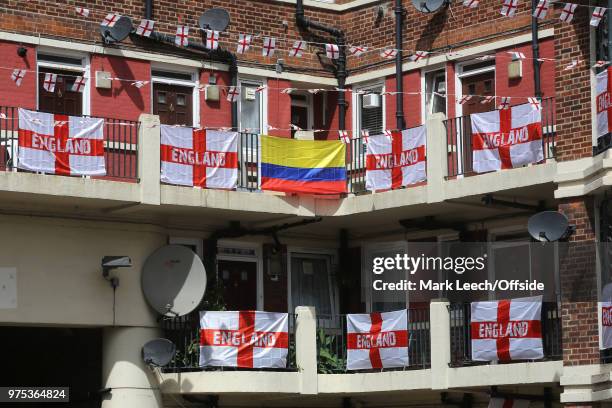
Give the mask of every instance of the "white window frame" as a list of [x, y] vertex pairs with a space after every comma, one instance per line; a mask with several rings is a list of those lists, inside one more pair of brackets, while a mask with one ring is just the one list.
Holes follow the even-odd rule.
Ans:
[[203, 240], [199, 238], [181, 237], [171, 236], [168, 241], [170, 245], [181, 245], [196, 246], [196, 253], [203, 261]]
[[[255, 243], [231, 240], [220, 240], [217, 244], [217, 251], [216, 260], [227, 261], [254, 262], [256, 265], [257, 299], [257, 310], [264, 310], [264, 291], [263, 268], [262, 243]], [[254, 250], [254, 256], [249, 255], [227, 254], [223, 254], [220, 250], [224, 248], [236, 248]], [[218, 275], [216, 279], [221, 279]]]
[[337, 269], [337, 251], [332, 249], [299, 247], [287, 247], [287, 297], [288, 313], [295, 313], [295, 306], [292, 299], [292, 272], [291, 268], [292, 262], [292, 256], [297, 255], [300, 257], [310, 257], [317, 259], [326, 258], [328, 261], [329, 274], [328, 279], [330, 291], [330, 302], [332, 310], [332, 319], [319, 319], [319, 322], [324, 324], [328, 328], [337, 328], [339, 324], [339, 294], [337, 282], [333, 279], [334, 273]]
[[[153, 88], [155, 83], [180, 86], [191, 87], [193, 88], [192, 95], [192, 104], [193, 108], [192, 117], [192, 126], [196, 128], [200, 127], [200, 95], [199, 70], [196, 68], [187, 68], [171, 64], [159, 63], [152, 63], [150, 67], [151, 86], [150, 88], [151, 114], [153, 113], [154, 99], [154, 93]], [[185, 80], [155, 76], [153, 75], [153, 71], [162, 71], [191, 75], [191, 80]]]
[[421, 123], [425, 124], [427, 117], [428, 108], [426, 102], [426, 78], [429, 73], [440, 71], [444, 71], [446, 85], [445, 106], [446, 116], [448, 116], [449, 106], [449, 91], [448, 70], [446, 65], [440, 65], [431, 68], [421, 69]]
[[[380, 79], [375, 81], [354, 85], [351, 99], [352, 113], [352, 129], [354, 129], [351, 137], [356, 138], [361, 135], [361, 108], [359, 105], [359, 99], [360, 93], [358, 92], [373, 88], [381, 88], [382, 93], [386, 92], [386, 87], [384, 79]], [[384, 131], [386, 128], [386, 99], [384, 95], [381, 95], [382, 113], [382, 127]]]
[[241, 90], [241, 94], [238, 105], [238, 123], [239, 131], [242, 131], [243, 127], [241, 121], [241, 112], [243, 100], [242, 99], [242, 93], [244, 89], [243, 83], [246, 83], [250, 85], [256, 85], [265, 87], [260, 93], [260, 134], [267, 134], [268, 118], [268, 96], [267, 79], [259, 77], [239, 76], [237, 81], [238, 85]]
[[[49, 47], [38, 47], [36, 51], [36, 108], [38, 111], [40, 107], [39, 102], [39, 68], [59, 69], [73, 72], [87, 78], [86, 84], [82, 94], [82, 108], [81, 106], [82, 115], [91, 115], [91, 84], [94, 79], [91, 74], [91, 68], [90, 57], [87, 53], [83, 53], [65, 49], [60, 49]], [[77, 58], [81, 59], [82, 63], [81, 67], [75, 65], [44, 61], [39, 61], [38, 54], [45, 54], [60, 57], [73, 58]]]
[[[493, 63], [489, 66], [484, 67], [471, 71], [465, 72], [465, 67], [482, 63], [482, 61], [475, 60], [460, 62], [455, 65], [455, 112], [457, 117], [463, 116], [463, 107], [459, 102], [463, 95], [462, 92], [462, 79], [468, 77], [489, 72], [494, 72], [494, 95], [497, 96], [497, 88], [496, 67], [495, 60], [491, 59]], [[448, 100], [447, 102], [447, 110], [448, 108]]]

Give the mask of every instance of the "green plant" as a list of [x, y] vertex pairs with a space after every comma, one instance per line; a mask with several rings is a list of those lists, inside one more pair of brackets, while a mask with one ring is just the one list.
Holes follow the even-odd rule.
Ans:
[[219, 280], [217, 280], [207, 288], [206, 293], [203, 300], [201, 304], [201, 310], [214, 311], [225, 311], [226, 307], [224, 299], [224, 288], [222, 282]]
[[322, 328], [317, 333], [318, 359], [318, 373], [329, 374], [336, 372], [343, 371], [345, 367], [345, 360], [336, 354], [334, 350], [334, 346], [336, 342], [336, 338], [334, 336], [326, 334]]

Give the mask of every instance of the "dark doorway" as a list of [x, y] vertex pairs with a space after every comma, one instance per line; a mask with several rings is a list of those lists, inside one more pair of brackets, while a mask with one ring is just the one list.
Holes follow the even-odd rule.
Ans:
[[257, 266], [256, 262], [227, 260], [218, 260], [218, 269], [219, 277], [223, 284], [224, 294], [224, 300], [226, 305], [226, 309], [235, 311], [246, 310], [257, 310]]
[[[300, 106], [292, 105], [291, 108], [291, 123], [297, 126], [301, 129], [306, 130], [309, 128], [309, 123], [308, 119], [309, 113], [308, 108], [304, 106]], [[292, 129], [291, 131], [292, 137], [294, 137], [296, 130]]]
[[495, 96], [495, 71], [465, 77], [461, 79], [462, 85], [462, 93], [464, 96], [469, 95], [478, 95], [472, 98], [463, 105], [463, 115], [490, 111], [495, 110], [495, 98], [486, 103], [481, 103], [484, 99], [480, 96]]
[[155, 83], [153, 87], [153, 114], [159, 115], [161, 124], [174, 125], [178, 125], [193, 126], [193, 121], [192, 115], [193, 109], [192, 97], [194, 88], [182, 86]]
[[58, 406], [73, 408], [96, 408], [100, 406], [100, 398], [98, 392], [102, 385], [102, 329], [24, 327], [16, 327], [2, 326], [0, 330], [3, 351], [2, 360], [2, 369], [0, 373], [0, 386], [27, 386], [69, 387], [70, 403], [18, 403], [19, 407]]
[[[39, 111], [76, 116], [82, 115], [82, 93], [70, 91], [77, 77], [83, 74], [73, 71], [45, 68], [39, 68], [38, 89]], [[48, 92], [43, 87], [46, 73], [53, 73], [57, 74], [57, 78], [54, 92]]]

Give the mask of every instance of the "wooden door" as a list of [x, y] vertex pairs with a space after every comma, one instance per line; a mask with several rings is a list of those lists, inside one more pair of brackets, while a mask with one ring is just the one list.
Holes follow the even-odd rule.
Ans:
[[[309, 115], [309, 111], [307, 107], [303, 106], [299, 106], [293, 105], [291, 108], [291, 123], [297, 126], [301, 129], [305, 130], [309, 130], [309, 123], [308, 119]], [[296, 130], [291, 130], [292, 137], [294, 137]]]
[[481, 103], [483, 99], [481, 96], [495, 96], [495, 74], [493, 71], [467, 77], [461, 79], [462, 85], [462, 93], [464, 96], [469, 95], [477, 95], [463, 105], [463, 115], [467, 115], [473, 113], [477, 113], [495, 110], [495, 101], [494, 99], [486, 103]]
[[180, 125], [193, 126], [193, 121], [192, 115], [193, 109], [192, 98], [193, 92], [193, 88], [189, 87], [156, 83], [153, 87], [153, 113], [159, 115], [161, 124], [174, 125]]
[[[45, 112], [78, 116], [82, 115], [82, 93], [70, 91], [73, 85], [77, 76], [83, 74], [73, 71], [69, 71], [45, 68], [41, 68], [39, 72], [39, 79], [38, 84], [39, 90], [38, 94], [39, 104], [39, 110]], [[53, 73], [58, 74], [54, 92], [48, 92], [43, 87], [46, 73]]]
[[219, 274], [219, 278], [223, 284], [223, 297], [227, 310], [233, 311], [250, 310], [257, 310], [257, 266], [256, 262], [248, 261], [237, 261], [219, 260], [217, 269]]

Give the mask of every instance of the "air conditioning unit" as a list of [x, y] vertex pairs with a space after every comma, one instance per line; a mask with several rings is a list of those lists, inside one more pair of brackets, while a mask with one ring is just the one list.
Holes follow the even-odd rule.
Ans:
[[362, 108], [366, 109], [370, 109], [379, 108], [381, 105], [380, 99], [381, 99], [379, 94], [375, 94], [371, 93], [373, 94], [367, 94], [363, 96]]

